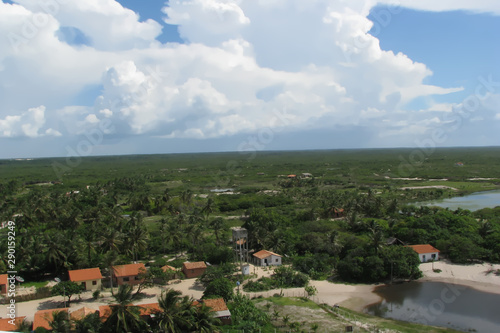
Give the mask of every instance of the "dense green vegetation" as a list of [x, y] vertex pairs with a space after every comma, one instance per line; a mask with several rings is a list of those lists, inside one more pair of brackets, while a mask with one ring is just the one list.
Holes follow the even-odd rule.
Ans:
[[[332, 279], [357, 282], [387, 281], [391, 279], [416, 279], [421, 276], [417, 255], [407, 247], [386, 244], [387, 238], [394, 237], [407, 244], [431, 244], [455, 262], [466, 263], [482, 260], [500, 262], [500, 207], [473, 212], [413, 206], [414, 202], [497, 188], [499, 183], [500, 148], [438, 149], [418, 163], [406, 164], [412, 150], [364, 150], [285, 152], [264, 152], [254, 155], [234, 153], [98, 157], [76, 159], [69, 164], [68, 159], [0, 160], [0, 221], [14, 221], [16, 237], [16, 270], [28, 281], [38, 281], [65, 275], [68, 269], [99, 267], [108, 274], [112, 265], [141, 261], [148, 265], [150, 278], [167, 279], [158, 268], [167, 263], [167, 258], [187, 258], [194, 261], [202, 260], [221, 267], [234, 261], [230, 237], [230, 226], [243, 226], [249, 231], [249, 248], [256, 251], [266, 249], [281, 254], [296, 272], [289, 276], [278, 270], [276, 276], [247, 284], [248, 291], [305, 285], [308, 279]], [[222, 296], [229, 301], [234, 298], [228, 287], [234, 285], [233, 268], [211, 272], [202, 279], [207, 288], [206, 297]], [[0, 231], [0, 271], [6, 271], [8, 263], [7, 228]], [[408, 190], [404, 186], [442, 185], [455, 188], [432, 188]], [[178, 268], [183, 260], [176, 260], [168, 263]], [[454, 166], [459, 161], [464, 163], [463, 167]], [[247, 304], [238, 298], [235, 303]]]

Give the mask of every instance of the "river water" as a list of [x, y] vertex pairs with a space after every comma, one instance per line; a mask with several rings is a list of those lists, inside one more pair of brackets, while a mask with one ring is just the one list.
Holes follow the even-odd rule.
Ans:
[[466, 332], [500, 332], [500, 294], [492, 294], [476, 290], [469, 287], [439, 282], [411, 282], [387, 286], [376, 287], [375, 291], [384, 301], [366, 307], [365, 312], [378, 316], [436, 326], [447, 327]]
[[493, 208], [500, 205], [500, 190], [490, 191], [478, 192], [463, 196], [430, 201], [422, 202], [415, 204], [418, 206], [437, 206], [445, 208], [449, 208], [451, 210], [455, 210], [459, 208], [466, 209], [473, 211], [478, 210], [484, 208]]

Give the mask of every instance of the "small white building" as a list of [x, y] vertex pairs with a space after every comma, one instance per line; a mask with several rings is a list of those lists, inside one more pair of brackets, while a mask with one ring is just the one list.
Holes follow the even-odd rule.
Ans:
[[278, 254], [266, 250], [262, 250], [253, 254], [253, 260], [255, 264], [255, 265], [260, 266], [280, 266], [282, 263], [282, 256]]
[[424, 244], [420, 245], [409, 245], [419, 256], [420, 260], [422, 263], [431, 261], [435, 261], [439, 260], [439, 255], [440, 251], [432, 246], [428, 244]]

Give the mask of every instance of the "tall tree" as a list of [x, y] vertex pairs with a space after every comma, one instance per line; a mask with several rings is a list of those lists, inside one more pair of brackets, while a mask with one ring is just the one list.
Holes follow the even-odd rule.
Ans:
[[48, 321], [49, 325], [54, 333], [69, 333], [71, 329], [71, 323], [69, 319], [69, 315], [68, 312], [64, 311], [56, 311], [52, 313], [52, 319]]
[[114, 297], [117, 304], [110, 305], [111, 313], [104, 323], [104, 328], [105, 332], [141, 332], [148, 331], [146, 324], [140, 317], [140, 306], [131, 305], [133, 299], [132, 286], [126, 285], [121, 285]]
[[220, 235], [220, 234], [228, 229], [225, 220], [221, 217], [217, 217], [211, 221], [209, 225], [210, 229], [212, 229], [216, 238], [217, 245], [221, 246]]
[[162, 292], [158, 299], [159, 306], [163, 310], [156, 316], [155, 321], [156, 327], [162, 332], [169, 332], [176, 333], [184, 332], [193, 325], [191, 309], [193, 300], [187, 297], [188, 296], [181, 297], [182, 292], [171, 289], [167, 289]]

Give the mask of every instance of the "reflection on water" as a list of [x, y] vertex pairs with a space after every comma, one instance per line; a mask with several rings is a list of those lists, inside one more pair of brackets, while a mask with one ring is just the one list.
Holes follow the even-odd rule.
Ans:
[[491, 191], [479, 192], [464, 196], [437, 200], [429, 201], [418, 203], [415, 205], [432, 206], [436, 206], [445, 208], [449, 208], [451, 210], [455, 210], [459, 208], [466, 209], [473, 211], [478, 210], [484, 208], [493, 208], [500, 205], [500, 190]]
[[500, 332], [500, 294], [492, 294], [483, 292], [464, 286], [435, 282], [412, 282], [397, 285], [377, 287], [375, 292], [383, 298], [382, 302], [368, 306], [365, 312], [378, 316], [442, 327], [447, 327], [463, 331], [492, 332]]

